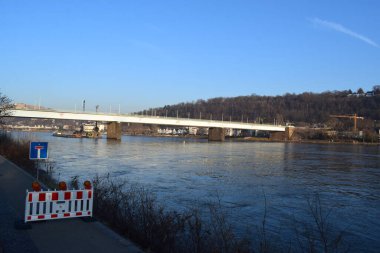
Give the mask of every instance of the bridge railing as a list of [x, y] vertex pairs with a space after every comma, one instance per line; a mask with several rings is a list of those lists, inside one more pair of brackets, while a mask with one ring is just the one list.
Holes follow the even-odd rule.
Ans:
[[202, 122], [208, 121], [209, 122], [214, 122], [231, 123], [240, 124], [253, 125], [251, 124], [266, 126], [264, 125], [271, 126], [277, 126], [282, 127], [282, 125], [280, 124], [270, 124], [266, 123], [264, 124], [252, 122], [239, 121], [223, 120], [211, 119], [203, 118], [196, 118], [188, 117], [186, 118], [166, 116], [142, 114], [144, 115], [132, 113], [119, 113], [103, 111], [87, 111], [89, 110], [83, 111], [78, 110], [56, 109], [49, 109], [43, 108], [45, 109], [17, 109], [15, 110], [28, 111], [32, 111], [51, 112], [64, 113], [87, 114], [97, 115], [114, 116], [125, 116], [138, 118], [167, 119], [175, 119], [184, 121], [188, 120]]

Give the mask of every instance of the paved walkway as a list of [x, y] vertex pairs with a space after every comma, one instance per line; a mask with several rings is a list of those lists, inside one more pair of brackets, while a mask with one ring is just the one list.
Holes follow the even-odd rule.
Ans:
[[64, 252], [72, 253], [77, 252], [108, 252], [130, 252], [132, 253], [143, 252], [131, 242], [123, 238], [98, 222], [85, 222], [80, 219], [70, 219], [51, 221], [38, 222], [32, 223], [32, 229], [28, 230], [16, 230], [14, 227], [14, 222], [23, 218], [24, 214], [26, 189], [30, 189], [33, 178], [28, 174], [11, 162], [0, 156], [0, 253], [27, 252], [35, 253], [36, 252], [53, 252], [57, 253]]

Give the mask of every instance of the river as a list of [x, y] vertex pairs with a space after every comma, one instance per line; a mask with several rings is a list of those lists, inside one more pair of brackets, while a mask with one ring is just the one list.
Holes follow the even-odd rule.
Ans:
[[247, 230], [255, 230], [262, 220], [266, 208], [268, 232], [276, 236], [285, 237], [293, 231], [298, 221], [311, 221], [308, 203], [318, 193], [325, 212], [330, 212], [329, 218], [333, 232], [344, 231], [344, 236], [350, 247], [350, 252], [378, 252], [380, 245], [380, 147], [359, 145], [271, 143], [247, 142], [210, 142], [200, 139], [130, 136], [123, 136], [121, 141], [102, 139], [73, 139], [52, 137], [50, 133], [33, 133], [27, 137], [36, 141], [49, 141], [49, 159], [55, 163], [55, 176], [65, 180], [78, 175], [82, 180], [91, 178], [98, 174], [110, 173], [111, 177], [127, 179], [131, 183], [141, 184], [155, 193], [160, 201], [170, 208], [179, 209], [191, 208], [195, 205], [204, 206], [211, 201], [220, 201], [235, 229], [240, 233]]

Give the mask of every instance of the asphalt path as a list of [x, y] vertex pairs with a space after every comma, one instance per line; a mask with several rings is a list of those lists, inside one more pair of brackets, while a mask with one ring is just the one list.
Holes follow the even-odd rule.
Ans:
[[128, 240], [120, 236], [99, 222], [85, 222], [78, 218], [38, 222], [31, 222], [31, 229], [15, 229], [15, 222], [23, 220], [24, 215], [26, 194], [26, 190], [31, 188], [33, 177], [11, 162], [0, 156], [0, 253], [13, 253], [24, 252], [28, 253], [47, 252], [63, 253], [104, 252], [110, 253], [127, 252], [135, 253], [142, 252], [138, 247]]

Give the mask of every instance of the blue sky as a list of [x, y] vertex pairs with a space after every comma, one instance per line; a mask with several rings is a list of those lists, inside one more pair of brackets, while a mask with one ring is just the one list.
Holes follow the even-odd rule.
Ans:
[[330, 90], [359, 89], [370, 90], [375, 85], [380, 84], [380, 0], [280, 1], [134, 1], [88, 0], [36, 1], [0, 0], [0, 91], [15, 101], [62, 109], [79, 108], [84, 98], [89, 109], [95, 110], [95, 105], [99, 104], [102, 111], [115, 110], [120, 106], [122, 112], [131, 112], [147, 108], [216, 97], [226, 97], [255, 94], [264, 95], [280, 95], [285, 93], [318, 92]]

